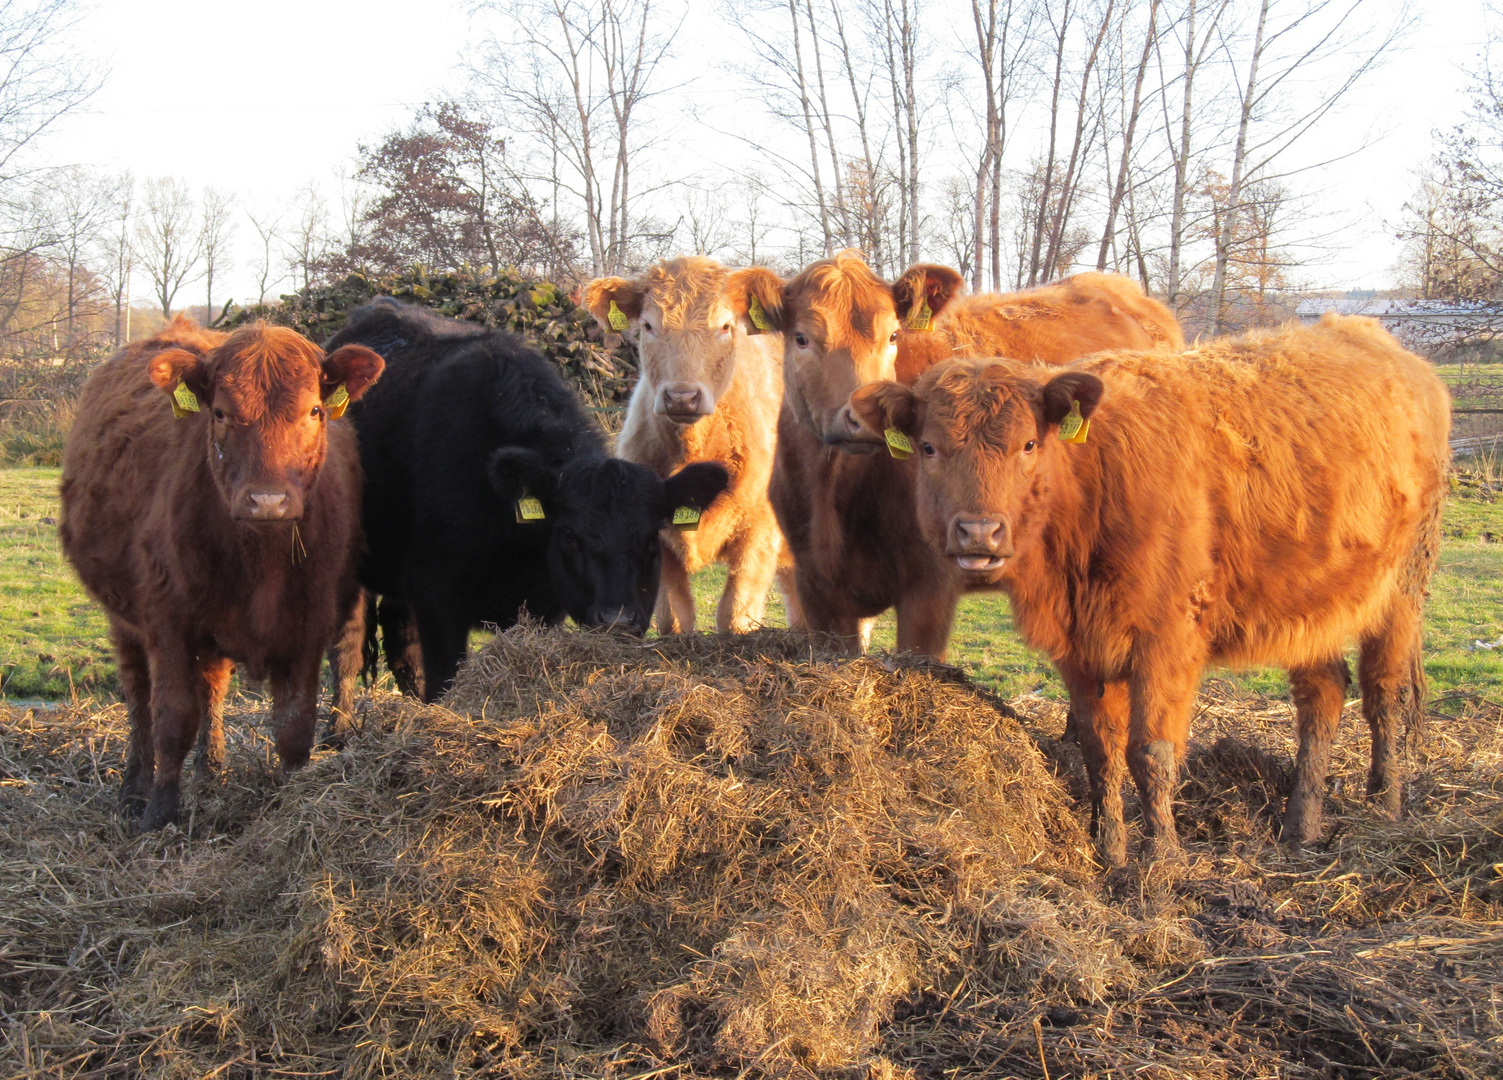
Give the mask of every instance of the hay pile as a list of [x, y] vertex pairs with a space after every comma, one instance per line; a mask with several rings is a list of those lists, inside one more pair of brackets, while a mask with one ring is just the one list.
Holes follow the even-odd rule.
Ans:
[[[1498, 790], [1463, 789], [1461, 756], [1425, 774], [1450, 811], [1393, 823], [1344, 814], [1332, 852], [1290, 855], [1269, 844], [1258, 794], [1277, 797], [1276, 744], [1217, 732], [1191, 762], [1185, 816], [1203, 826], [1187, 866], [1101, 877], [1077, 815], [1078, 759], [1049, 736], [1063, 726], [1059, 707], [1031, 699], [1019, 717], [945, 667], [825, 657], [791, 634], [649, 641], [517, 628], [482, 649], [442, 708], [374, 698], [358, 735], [279, 787], [267, 738], [238, 722], [225, 778], [189, 788], [183, 831], [132, 837], [112, 815], [124, 731], [123, 711], [12, 714], [0, 728], [0, 1075], [55, 1076], [774, 1076], [1109, 1075], [1496, 1075], [1503, 1064], [1503, 927], [1488, 860], [1502, 861]], [[1459, 903], [1416, 872], [1422, 865], [1477, 878]], [[1479, 712], [1471, 729], [1473, 751], [1501, 729]], [[1381, 919], [1365, 907], [1369, 875], [1383, 889]], [[1381, 834], [1387, 863], [1370, 866]]]

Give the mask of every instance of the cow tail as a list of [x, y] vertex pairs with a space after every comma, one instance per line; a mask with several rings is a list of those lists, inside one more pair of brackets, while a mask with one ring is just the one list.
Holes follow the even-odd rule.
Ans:
[[1418, 528], [1413, 546], [1401, 571], [1400, 586], [1404, 600], [1416, 613], [1415, 628], [1409, 651], [1409, 684], [1400, 692], [1400, 708], [1405, 720], [1405, 747], [1411, 757], [1419, 752], [1426, 737], [1428, 684], [1424, 666], [1423, 645], [1423, 617], [1431, 579], [1438, 564], [1442, 535], [1442, 519], [1447, 491], [1447, 463], [1442, 462], [1439, 482], [1434, 486]]

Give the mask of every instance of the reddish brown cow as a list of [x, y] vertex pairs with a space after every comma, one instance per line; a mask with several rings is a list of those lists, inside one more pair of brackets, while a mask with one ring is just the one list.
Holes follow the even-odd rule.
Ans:
[[226, 336], [203, 333], [181, 318], [166, 333], [126, 349], [94, 371], [83, 389], [64, 458], [60, 531], [65, 552], [109, 618], [131, 730], [121, 799], [128, 812], [140, 811], [143, 830], [159, 829], [177, 816], [182, 765], [202, 721], [216, 723], [233, 664], [271, 682], [278, 753], [286, 769], [304, 764], [312, 747], [321, 658], [357, 596], [360, 472], [353, 431], [329, 415], [368, 389], [383, 369], [382, 359], [364, 346], [345, 346], [329, 356], [291, 330], [256, 324]]
[[[863, 387], [852, 402], [868, 424], [904, 431], [918, 449], [917, 511], [931, 548], [974, 586], [1004, 590], [1024, 640], [1051, 656], [1067, 686], [1088, 771], [1098, 844], [1110, 864], [1126, 860], [1121, 790], [1125, 763], [1142, 794], [1150, 857], [1178, 846], [1170, 801], [1203, 666], [1278, 663], [1289, 670], [1300, 738], [1296, 783], [1285, 818], [1285, 837], [1303, 843], [1318, 837], [1330, 746], [1348, 684], [1342, 648], [1357, 639], [1363, 706], [1373, 737], [1369, 792], [1396, 813], [1401, 795], [1396, 731], [1407, 700], [1424, 692], [1416, 680], [1422, 598], [1433, 561], [1448, 458], [1449, 400], [1429, 364], [1405, 351], [1372, 320], [1328, 315], [1321, 323], [1221, 341], [1183, 354], [1108, 352], [1059, 369], [992, 360], [950, 360], [926, 372], [912, 389], [892, 381]], [[1089, 423], [1084, 442], [1063, 442], [1077, 417]]]
[[717, 609], [716, 626], [719, 631], [745, 632], [761, 625], [773, 575], [779, 576], [791, 625], [800, 624], [791, 563], [767, 496], [782, 389], [782, 339], [776, 332], [763, 332], [745, 315], [745, 271], [729, 272], [710, 259], [690, 256], [660, 262], [634, 279], [602, 278], [588, 284], [585, 303], [603, 327], [629, 331], [639, 352], [640, 373], [616, 447], [619, 457], [642, 464], [666, 478], [691, 461], [717, 461], [728, 469], [731, 484], [691, 531], [670, 527], [663, 531], [662, 579], [655, 620], [661, 633], [694, 630], [695, 615], [690, 576], [709, 563], [726, 563], [727, 581]]
[[[1146, 295], [1133, 280], [1119, 275], [1093, 272], [1081, 273], [1029, 290], [1004, 294], [955, 295], [961, 287], [960, 277], [946, 267], [916, 266], [906, 272], [894, 291], [913, 297], [907, 310], [898, 310], [905, 324], [898, 338], [897, 381], [911, 385], [921, 373], [944, 358], [1000, 356], [1018, 360], [1063, 363], [1106, 349], [1184, 349], [1185, 342], [1176, 318], [1164, 305]], [[930, 329], [915, 329], [914, 302], [926, 303], [933, 314]]]

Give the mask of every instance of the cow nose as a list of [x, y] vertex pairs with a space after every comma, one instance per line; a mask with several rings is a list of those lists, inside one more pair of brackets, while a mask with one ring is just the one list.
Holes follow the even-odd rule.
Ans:
[[663, 397], [665, 411], [671, 414], [686, 415], [694, 415], [700, 412], [703, 399], [700, 389], [693, 388], [688, 390], [670, 389], [665, 389]]
[[854, 437], [871, 434], [848, 403], [839, 410], [837, 423], [849, 436]]
[[285, 493], [274, 493], [256, 492], [249, 495], [251, 505], [251, 518], [259, 520], [279, 520], [287, 515], [290, 505], [289, 496]]
[[1013, 554], [1006, 524], [998, 519], [986, 518], [957, 518], [954, 522], [954, 538], [957, 548], [962, 552], [974, 553], [983, 552], [1008, 558]]
[[591, 625], [605, 628], [611, 630], [641, 635], [645, 628], [632, 610], [624, 607], [592, 607], [588, 613]]

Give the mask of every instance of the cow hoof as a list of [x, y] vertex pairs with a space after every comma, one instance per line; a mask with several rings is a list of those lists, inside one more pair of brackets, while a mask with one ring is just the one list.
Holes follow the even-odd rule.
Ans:
[[1290, 847], [1307, 847], [1315, 845], [1320, 841], [1324, 829], [1320, 814], [1311, 810], [1306, 804], [1298, 804], [1292, 801], [1280, 830], [1280, 840]]
[[1179, 845], [1176, 837], [1152, 836], [1144, 838], [1140, 854], [1140, 862], [1146, 865], [1161, 863], [1184, 863], [1186, 859], [1184, 851]]
[[179, 809], [180, 793], [177, 786], [163, 788], [157, 791], [146, 805], [140, 820], [141, 832], [154, 832], [176, 821]]
[[1097, 848], [1100, 861], [1109, 869], [1121, 869], [1127, 865], [1127, 849], [1125, 833], [1119, 829], [1102, 828], [1097, 835]]
[[196, 776], [201, 779], [211, 779], [218, 776], [223, 770], [225, 765], [225, 757], [222, 751], [217, 755], [205, 751], [201, 751], [196, 755], [194, 764]]
[[139, 791], [131, 790], [122, 790], [119, 799], [119, 810], [122, 815], [131, 819], [137, 819], [141, 817], [147, 802], [145, 794]]

